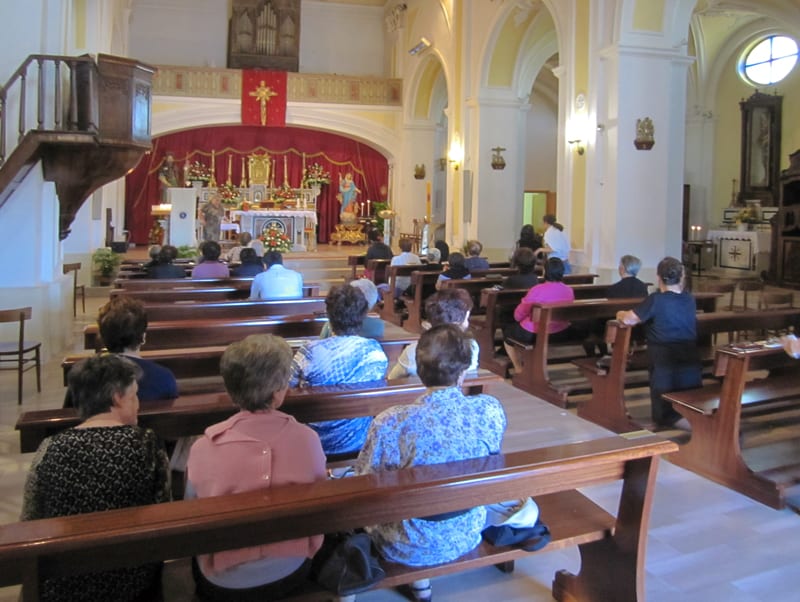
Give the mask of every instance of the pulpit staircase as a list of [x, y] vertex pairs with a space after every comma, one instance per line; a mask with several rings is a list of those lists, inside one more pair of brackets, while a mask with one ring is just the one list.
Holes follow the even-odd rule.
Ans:
[[154, 68], [130, 59], [108, 55], [74, 57], [38, 54], [29, 56], [0, 89], [0, 220], [2, 206], [9, 200], [31, 170], [41, 162], [44, 180], [54, 182], [60, 205], [60, 239], [66, 238], [75, 215], [89, 195], [103, 185], [125, 175], [151, 147], [150, 124], [151, 84]]

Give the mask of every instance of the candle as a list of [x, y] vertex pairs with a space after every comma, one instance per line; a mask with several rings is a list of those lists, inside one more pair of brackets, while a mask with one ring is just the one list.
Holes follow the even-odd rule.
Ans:
[[275, 178], [276, 159], [272, 159], [271, 161], [270, 178], [270, 188], [274, 188]]
[[217, 186], [215, 177], [216, 173], [215, 168], [215, 152], [216, 151], [212, 150], [211, 158], [210, 179], [208, 185], [213, 188]]
[[242, 163], [240, 187], [244, 188], [248, 187], [246, 175], [245, 158], [243, 155], [242, 159]]
[[304, 177], [306, 174], [306, 155], [303, 151], [302, 156], [302, 176]]
[[371, 211], [370, 206], [371, 202], [368, 198], [367, 203], [367, 216], [369, 216], [371, 215]]
[[232, 186], [232, 154], [229, 154], [228, 158], [226, 183], [227, 185]]
[[288, 187], [288, 170], [287, 159], [287, 155], [284, 155], [284, 187]]
[[432, 186], [429, 180], [426, 184], [426, 216], [429, 220], [431, 216], [431, 192]]

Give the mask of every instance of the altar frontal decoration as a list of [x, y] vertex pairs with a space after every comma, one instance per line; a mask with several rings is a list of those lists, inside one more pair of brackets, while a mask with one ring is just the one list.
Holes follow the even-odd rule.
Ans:
[[286, 119], [287, 73], [283, 72], [256, 70], [243, 70], [242, 77], [241, 119], [243, 125], [254, 125], [280, 127], [285, 127]]
[[264, 246], [264, 251], [277, 251], [285, 254], [291, 250], [292, 244], [290, 237], [285, 232], [285, 230], [281, 229], [274, 223], [265, 228], [260, 238]]

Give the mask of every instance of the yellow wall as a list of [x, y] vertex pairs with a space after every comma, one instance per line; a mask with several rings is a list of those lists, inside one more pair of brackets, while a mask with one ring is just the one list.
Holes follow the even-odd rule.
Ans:
[[636, 30], [656, 31], [659, 32], [663, 30], [663, 21], [665, 4], [665, 0], [638, 0], [634, 9], [632, 28]]
[[74, 16], [74, 47], [78, 49], [86, 49], [86, 0], [74, 0], [73, 4]]
[[[573, 246], [580, 249], [584, 247], [586, 223], [585, 217], [586, 209], [586, 155], [580, 156], [573, 149], [573, 170], [572, 213], [568, 221]], [[588, 86], [589, 54], [589, 29], [590, 11], [589, 0], [577, 0], [575, 30], [575, 88], [576, 94], [586, 94]]]
[[[739, 102], [751, 96], [756, 91], [739, 76], [737, 69], [739, 54], [725, 66], [719, 83], [717, 101], [714, 113], [717, 117], [714, 158], [713, 196], [710, 200], [712, 226], [722, 219], [722, 209], [730, 204], [732, 178], [737, 179], [737, 190], [740, 186], [741, 121]], [[782, 146], [780, 156], [780, 170], [788, 168], [788, 155], [800, 148], [800, 112], [794, 109], [800, 101], [800, 65], [797, 65], [791, 74], [777, 85], [759, 89], [763, 93], [771, 94], [776, 93], [783, 96], [782, 113]]]

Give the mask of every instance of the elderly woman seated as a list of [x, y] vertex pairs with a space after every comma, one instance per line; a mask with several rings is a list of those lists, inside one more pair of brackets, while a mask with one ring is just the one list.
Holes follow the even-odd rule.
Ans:
[[[296, 352], [292, 364], [291, 386], [313, 386], [357, 383], [378, 380], [384, 378], [388, 365], [388, 359], [378, 341], [357, 335], [367, 314], [368, 303], [360, 289], [348, 285], [339, 285], [331, 288], [326, 298], [326, 310], [333, 336], [308, 342]], [[351, 419], [336, 420], [314, 423], [310, 425], [319, 435], [326, 454], [333, 455], [354, 453], [361, 449], [371, 418], [363, 417]]]
[[[365, 278], [361, 278], [352, 281], [348, 284], [358, 289], [363, 293], [367, 301], [368, 307], [368, 312], [363, 321], [358, 335], [368, 338], [379, 338], [384, 335], [385, 325], [380, 316], [370, 314], [374, 308], [378, 301], [379, 295], [377, 287], [372, 281]], [[326, 323], [323, 328], [320, 334], [320, 338], [326, 338], [331, 336], [331, 332], [330, 323]]]
[[[488, 395], [465, 396], [460, 387], [472, 356], [471, 337], [457, 325], [444, 324], [432, 328], [421, 335], [417, 348], [416, 359], [418, 374], [428, 389], [414, 404], [397, 406], [384, 411], [375, 418], [369, 430], [366, 442], [354, 466], [355, 474], [364, 474], [413, 466], [444, 463], [499, 453], [507, 419], [499, 401]], [[486, 519], [486, 510], [482, 506], [457, 512], [368, 527], [369, 532], [383, 557], [389, 560], [413, 566], [427, 566], [451, 561], [475, 548], [480, 542]], [[425, 599], [424, 593], [417, 599]]]
[[[192, 446], [187, 467], [187, 497], [209, 497], [272, 487], [290, 483], [309, 483], [326, 477], [325, 459], [318, 436], [309, 428], [279, 410], [287, 392], [292, 360], [291, 348], [282, 338], [271, 335], [252, 335], [227, 347], [221, 359], [221, 370], [227, 391], [240, 411], [229, 419], [208, 428], [203, 436]], [[272, 600], [283, 596], [305, 582], [310, 566], [310, 559], [322, 545], [321, 535], [272, 544], [215, 553], [198, 557], [192, 565], [198, 593], [205, 600]]]
[[[428, 298], [425, 304], [426, 315], [432, 328], [441, 324], [453, 324], [465, 331], [468, 327], [470, 313], [473, 307], [473, 303], [469, 293], [463, 289], [452, 288], [441, 290]], [[413, 342], [403, 350], [397, 362], [390, 370], [388, 378], [392, 379], [417, 375], [416, 355], [418, 342]], [[470, 339], [472, 353], [468, 370], [477, 370], [480, 350], [477, 341]]]
[[[69, 385], [82, 421], [77, 427], [66, 430], [44, 440], [34, 457], [25, 487], [21, 520], [41, 519], [158, 503], [169, 500], [168, 463], [166, 455], [153, 432], [137, 426], [138, 401], [136, 380], [140, 370], [129, 359], [116, 355], [96, 355], [76, 365], [69, 374]], [[160, 563], [142, 566], [47, 579], [40, 586], [39, 599], [44, 601], [103, 600], [151, 600], [160, 594]]]

